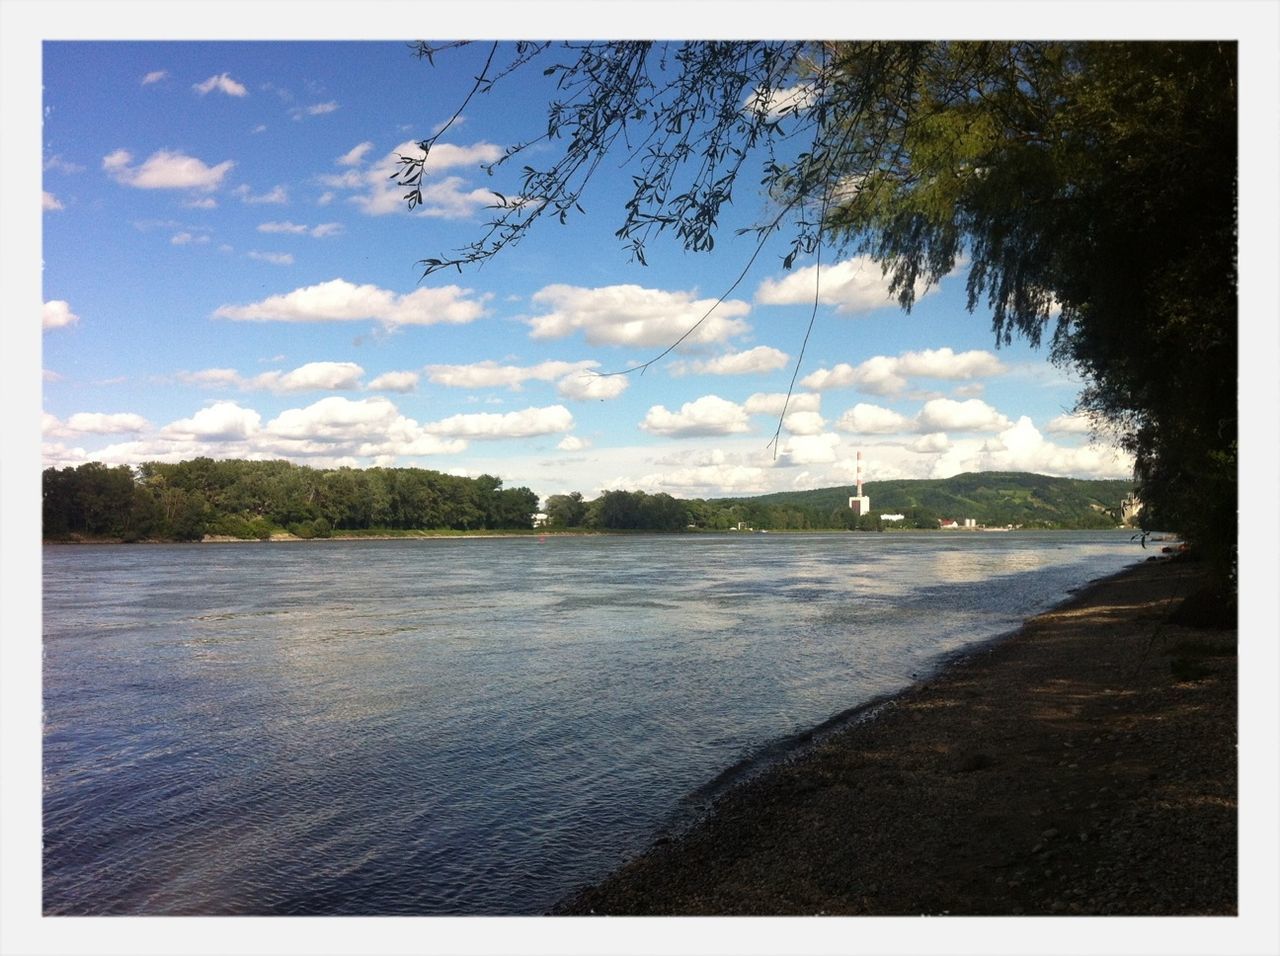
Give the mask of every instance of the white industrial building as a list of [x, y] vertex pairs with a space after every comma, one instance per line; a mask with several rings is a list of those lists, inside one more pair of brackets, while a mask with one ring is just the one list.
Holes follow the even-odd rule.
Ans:
[[862, 452], [858, 451], [856, 455], [856, 495], [849, 497], [849, 508], [859, 517], [870, 513], [871, 509], [869, 497], [863, 494], [862, 481]]

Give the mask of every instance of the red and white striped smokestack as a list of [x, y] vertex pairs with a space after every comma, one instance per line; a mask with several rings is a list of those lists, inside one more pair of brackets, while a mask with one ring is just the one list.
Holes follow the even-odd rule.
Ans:
[[856, 455], [856, 494], [860, 499], [863, 495], [862, 484], [862, 452], [859, 450]]

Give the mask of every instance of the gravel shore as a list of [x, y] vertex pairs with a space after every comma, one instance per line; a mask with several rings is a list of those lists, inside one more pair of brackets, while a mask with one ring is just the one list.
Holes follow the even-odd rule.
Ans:
[[602, 883], [575, 893], [556, 909], [557, 915], [1233, 915], [1237, 906], [1237, 631], [1191, 629], [1170, 623], [1168, 613], [1201, 582], [1203, 571], [1192, 562], [1161, 557], [1091, 585], [1064, 604], [1029, 621], [1018, 633], [947, 667], [934, 680], [911, 688], [866, 719], [832, 735], [806, 752], [727, 792], [703, 822], [674, 841], [660, 841]]

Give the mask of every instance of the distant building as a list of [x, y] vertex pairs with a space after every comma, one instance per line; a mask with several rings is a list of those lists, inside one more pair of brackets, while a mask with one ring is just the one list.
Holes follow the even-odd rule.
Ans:
[[862, 481], [862, 452], [858, 451], [856, 457], [856, 494], [848, 498], [848, 505], [857, 517], [870, 514], [871, 509], [869, 497], [863, 494]]
[[535, 528], [546, 527], [548, 520], [548, 515], [544, 513], [536, 513], [532, 515], [532, 526]]
[[970, 518], [964, 519], [963, 527], [970, 529], [976, 529], [976, 519]]
[[938, 520], [940, 529], [956, 529], [960, 527], [956, 520], [947, 518], [942, 518]]
[[901, 521], [905, 520], [905, 515], [901, 514], [882, 514], [880, 517], [882, 521], [893, 522]]

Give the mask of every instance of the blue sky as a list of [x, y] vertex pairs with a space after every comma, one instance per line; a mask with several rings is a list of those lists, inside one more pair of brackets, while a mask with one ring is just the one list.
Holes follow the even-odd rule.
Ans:
[[550, 86], [537, 69], [472, 101], [432, 154], [422, 207], [410, 212], [393, 180], [396, 153], [433, 133], [463, 101], [488, 49], [481, 43], [420, 62], [403, 42], [90, 42], [49, 42], [43, 47], [43, 456], [46, 466], [212, 457], [284, 458], [317, 466], [412, 465], [471, 475], [489, 472], [542, 494], [624, 487], [692, 496], [747, 494], [848, 483], [860, 449], [866, 478], [943, 477], [969, 470], [1022, 470], [1083, 477], [1128, 477], [1132, 463], [1070, 415], [1080, 384], [1022, 343], [996, 349], [987, 310], [966, 311], [963, 273], [947, 278], [907, 315], [890, 301], [876, 265], [856, 258], [826, 259], [816, 320], [777, 448], [770, 445], [804, 337], [815, 289], [813, 260], [782, 269], [783, 242], [770, 247], [690, 342], [642, 375], [599, 377], [658, 355], [730, 287], [753, 250], [731, 230], [758, 220], [768, 207], [746, 176], [713, 254], [688, 253], [660, 238], [641, 267], [615, 237], [632, 168], [604, 166], [585, 198], [586, 216], [544, 224], [483, 268], [422, 277], [417, 260], [450, 252], [480, 236], [495, 191], [516, 195], [518, 168], [486, 175], [481, 166], [543, 127]]

